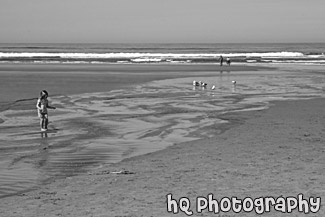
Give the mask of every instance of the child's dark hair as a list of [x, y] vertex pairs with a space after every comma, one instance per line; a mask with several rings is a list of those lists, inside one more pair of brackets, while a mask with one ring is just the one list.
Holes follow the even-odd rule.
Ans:
[[43, 97], [48, 96], [48, 92], [46, 90], [42, 90], [40, 93], [40, 98], [45, 98]]

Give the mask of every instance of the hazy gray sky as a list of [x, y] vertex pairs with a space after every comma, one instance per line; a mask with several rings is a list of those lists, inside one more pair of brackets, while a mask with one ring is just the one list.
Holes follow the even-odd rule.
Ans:
[[0, 43], [23, 42], [21, 43], [46, 42], [92, 42], [99, 43], [138, 42], [142, 43], [149, 42], [248, 42], [325, 42], [325, 0], [0, 0]]

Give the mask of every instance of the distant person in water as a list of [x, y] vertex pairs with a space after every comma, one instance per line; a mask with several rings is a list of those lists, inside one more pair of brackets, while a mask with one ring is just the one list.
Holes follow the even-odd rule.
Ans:
[[36, 106], [38, 111], [38, 116], [40, 119], [40, 123], [41, 131], [47, 131], [48, 129], [48, 124], [49, 122], [47, 109], [49, 108], [52, 109], [57, 109], [54, 107], [49, 105], [48, 99], [48, 93], [46, 90], [42, 90], [40, 93], [40, 97], [38, 98]]
[[223, 56], [221, 55], [219, 59], [220, 61], [220, 66], [224, 65], [223, 64]]
[[227, 56], [226, 61], [227, 65], [230, 66], [231, 62], [230, 58], [228, 57]]

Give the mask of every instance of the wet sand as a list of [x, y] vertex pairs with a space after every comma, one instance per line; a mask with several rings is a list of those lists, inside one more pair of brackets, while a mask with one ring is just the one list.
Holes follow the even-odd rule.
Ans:
[[[212, 192], [216, 198], [235, 196], [239, 198], [250, 196], [254, 198], [261, 196], [295, 196], [299, 193], [303, 193], [305, 197], [314, 196], [325, 198], [322, 188], [324, 184], [324, 148], [324, 99], [278, 102], [268, 110], [256, 109], [250, 112], [236, 112], [237, 107], [214, 114], [213, 110], [220, 107], [216, 97], [211, 103], [217, 107], [200, 107], [200, 103], [210, 102], [213, 96], [208, 92], [200, 92], [199, 101], [192, 105], [188, 103], [191, 99], [186, 94], [179, 98], [178, 93], [168, 92], [171, 85], [176, 85], [168, 80], [154, 83], [160, 85], [157, 91], [149, 85], [145, 93], [141, 93], [143, 86], [138, 89], [140, 98], [121, 93], [124, 98], [117, 97], [113, 107], [110, 96], [98, 94], [112, 89], [101, 82], [104, 77], [108, 82], [110, 77], [121, 78], [121, 87], [143, 83], [145, 81], [172, 78], [191, 77], [176, 83], [178, 85], [190, 81], [194, 78], [211, 78], [216, 72], [209, 66], [188, 72], [187, 67], [170, 66], [170, 74], [161, 75], [156, 67], [150, 66], [146, 72], [151, 79], [140, 77], [144, 69], [135, 70], [127, 69], [114, 75], [114, 68], [104, 72], [94, 70], [99, 77], [92, 94], [83, 94], [75, 98], [73, 94], [79, 94], [88, 89], [78, 83], [70, 83], [59, 82], [58, 91], [65, 87], [68, 93], [55, 92], [54, 103], [62, 106], [60, 111], [56, 111], [51, 114], [55, 121], [55, 126], [59, 129], [53, 137], [49, 134], [47, 138], [41, 138], [39, 134], [29, 135], [22, 133], [4, 140], [12, 142], [5, 144], [5, 151], [26, 146], [26, 150], [36, 149], [38, 154], [25, 157], [29, 160], [34, 158], [38, 160], [35, 164], [41, 166], [49, 159], [60, 156], [56, 162], [71, 163], [68, 159], [76, 152], [83, 153], [82, 161], [76, 161], [65, 174], [69, 178], [50, 180], [40, 183], [36, 190], [1, 199], [1, 216], [174, 216], [167, 212], [166, 195], [172, 193], [174, 198], [187, 197], [193, 201], [192, 207], [197, 196], [205, 196]], [[174, 110], [169, 112], [177, 116], [168, 118], [166, 129], [159, 128], [156, 132], [147, 130], [155, 127], [146, 124], [154, 122], [166, 122], [166, 119], [159, 119], [159, 111], [167, 112], [151, 102], [160, 87], [169, 98], [182, 99], [183, 106], [171, 101], [161, 103], [161, 107], [172, 104], [179, 109], [186, 105], [208, 114], [209, 118], [224, 124], [207, 125], [200, 129], [197, 125], [198, 132], [189, 130], [187, 137], [192, 137], [196, 140], [184, 142], [183, 131], [176, 131], [177, 137], [168, 137], [177, 144], [151, 154], [144, 146], [135, 155], [143, 154], [132, 158], [134, 150], [128, 148], [123, 151], [125, 160], [112, 164], [108, 163], [95, 170], [80, 164], [93, 156], [90, 150], [86, 148], [87, 142], [95, 140], [95, 151], [101, 150], [101, 144], [110, 143], [111, 138], [102, 138], [102, 134], [113, 137], [114, 133], [110, 128], [103, 128], [91, 121], [87, 121], [87, 117], [95, 117], [96, 121], [111, 121], [109, 125], [118, 126], [118, 122], [132, 121], [120, 127], [131, 142], [159, 135], [170, 128], [184, 129], [192, 123], [205, 124], [201, 116], [194, 117], [185, 115], [189, 108], [178, 113]], [[28, 132], [37, 127], [37, 123], [33, 124], [34, 100], [17, 101], [13, 107], [9, 102], [5, 111], [6, 118], [1, 129], [2, 136], [11, 136], [15, 130], [12, 126], [10, 112], [16, 115], [17, 109], [26, 122], [19, 130]], [[60, 76], [48, 75], [58, 79], [62, 76], [70, 76], [77, 81], [79, 69], [72, 67], [67, 75], [65, 69], [61, 71], [56, 69]], [[62, 130], [65, 115], [71, 116], [76, 115], [74, 121], [69, 121], [70, 131]], [[294, 89], [304, 87], [291, 85], [293, 89], [288, 88], [288, 93], [280, 96], [289, 99], [297, 94]], [[234, 66], [233, 71], [254, 71], [260, 69], [243, 66]], [[230, 104], [242, 101], [239, 96], [225, 95]], [[22, 67], [25, 71], [16, 73], [28, 77], [27, 73], [41, 75], [42, 68], [39, 73]], [[230, 216], [252, 216], [254, 213], [221, 213]], [[144, 127], [142, 138], [141, 133], [131, 134], [135, 126]], [[112, 115], [106, 115], [104, 99], [108, 100]], [[148, 115], [148, 111], [158, 115], [148, 118], [142, 119], [140, 114]], [[93, 78], [88, 71], [79, 73], [85, 75], [85, 81]], [[286, 216], [274, 211], [265, 216]], [[219, 94], [233, 91], [222, 86]], [[308, 92], [311, 87], [301, 97], [312, 96], [315, 92]], [[182, 119], [184, 126], [178, 126], [174, 120]], [[119, 75], [133, 76], [127, 81], [123, 80]], [[119, 140], [115, 140], [116, 147], [112, 147], [112, 152], [119, 148]], [[250, 92], [250, 88], [244, 85], [237, 87]], [[315, 216], [323, 216], [325, 210], [321, 209]], [[258, 102], [255, 106], [265, 108], [265, 104]], [[32, 96], [33, 88], [26, 95], [27, 99]], [[69, 111], [67, 104], [72, 107], [78, 112]], [[145, 97], [145, 104], [136, 102]], [[124, 158], [116, 155], [116, 162]], [[2, 75], [9, 73], [9, 69], [0, 73]], [[204, 212], [203, 216], [211, 216], [211, 213]], [[106, 158], [95, 152], [98, 158]], [[314, 89], [319, 93], [321, 86]], [[120, 92], [116, 90], [115, 95], [119, 96]], [[250, 110], [251, 101], [247, 107], [243, 106]], [[210, 132], [204, 137], [204, 131]], [[22, 78], [17, 75], [16, 81]], [[130, 124], [130, 130], [125, 127]], [[153, 105], [154, 111], [149, 110]], [[42, 173], [35, 176], [47, 175]], [[15, 159], [18, 163], [22, 159]]]
[[[224, 132], [211, 138], [178, 144], [161, 151], [131, 158], [116, 164], [106, 166], [91, 173], [58, 180], [35, 191], [21, 194], [17, 196], [1, 199], [1, 216], [174, 216], [167, 212], [166, 195], [171, 193], [174, 198], [187, 197], [194, 202], [197, 196], [206, 196], [211, 192], [216, 199], [235, 196], [239, 198], [268, 196], [279, 197], [296, 196], [301, 193], [306, 197], [321, 197], [323, 202], [325, 198], [324, 183], [325, 177], [324, 164], [325, 120], [324, 99], [281, 102], [275, 102], [269, 110], [225, 114], [221, 118], [230, 122], [222, 127]], [[226, 216], [255, 216], [255, 212], [249, 213], [220, 213]], [[273, 210], [262, 216], [289, 216]], [[324, 216], [325, 212], [322, 206], [319, 212], [310, 216]], [[304, 214], [294, 211], [293, 216], [304, 216]], [[201, 216], [208, 216], [215, 215], [206, 211]], [[177, 216], [186, 216], [181, 211]], [[195, 202], [191, 204], [194, 211]]]
[[111, 64], [91, 64], [19, 64], [15, 65], [11, 64], [0, 64], [0, 104], [6, 102], [10, 102], [23, 99], [37, 98], [40, 90], [47, 89], [51, 96], [110, 91], [111, 90], [128, 88], [138, 84], [155, 80], [170, 78], [184, 77], [192, 75], [195, 76], [216, 75], [216, 73], [234, 71], [258, 71], [267, 67], [256, 67], [241, 65], [226, 67], [211, 64], [207, 65], [202, 64], [198, 65], [152, 64], [133, 64], [127, 65]]
[[[202, 111], [189, 113], [187, 108], [179, 108], [179, 103], [183, 101], [188, 104], [193, 102], [192, 80], [184, 85], [182, 79], [180, 84], [166, 84], [140, 85], [152, 80], [173, 79], [186, 77], [188, 79], [205, 79], [209, 76], [218, 76], [224, 73], [240, 71], [256, 71], [264, 67], [235, 66], [222, 68], [216, 65], [72, 65], [56, 65], [21, 64], [17, 65], [0, 65], [1, 88], [5, 91], [0, 92], [0, 137], [1, 149], [0, 176], [0, 197], [35, 188], [54, 179], [84, 173], [93, 168], [109, 163], [115, 163], [125, 158], [162, 149], [172, 144], [196, 139], [201, 137], [193, 132], [198, 128], [206, 128], [208, 123], [201, 116], [206, 116]], [[46, 89], [50, 94], [50, 102], [55, 105], [58, 109], [49, 111], [50, 119], [50, 132], [40, 134], [35, 108], [36, 97], [41, 89]], [[203, 102], [209, 102], [209, 98], [205, 97]], [[199, 110], [204, 107], [193, 105]], [[200, 99], [200, 93], [194, 96]]]

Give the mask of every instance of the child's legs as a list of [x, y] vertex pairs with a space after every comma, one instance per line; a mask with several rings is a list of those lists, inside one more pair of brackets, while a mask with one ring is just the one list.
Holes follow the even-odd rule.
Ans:
[[40, 121], [40, 127], [44, 129], [47, 129], [48, 121], [48, 115], [46, 114], [41, 114]]
[[47, 120], [43, 117], [41, 117], [40, 120], [40, 126], [43, 130], [45, 127], [45, 120]]
[[47, 129], [48, 123], [48, 114], [45, 114], [44, 117], [44, 129]]
[[48, 127], [48, 124], [49, 120], [48, 119], [48, 115], [46, 115], [45, 122], [45, 129], [49, 128]]

